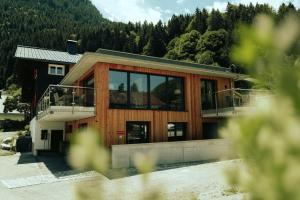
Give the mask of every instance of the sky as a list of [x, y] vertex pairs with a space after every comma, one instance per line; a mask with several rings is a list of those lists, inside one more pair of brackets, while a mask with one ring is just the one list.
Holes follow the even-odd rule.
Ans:
[[281, 3], [287, 3], [291, 2], [298, 8], [300, 8], [300, 0], [214, 0], [216, 1], [210, 0], [91, 0], [104, 17], [113, 21], [130, 22], [128, 21], [134, 22], [143, 21], [147, 20], [155, 23], [160, 20], [166, 22], [174, 14], [178, 14], [193, 13], [197, 7], [201, 8], [205, 8], [209, 10], [213, 8], [218, 9], [224, 11], [228, 2], [235, 4], [241, 3], [244, 4], [249, 4], [251, 1], [253, 4], [260, 3], [267, 3], [271, 5], [276, 9], [278, 8]]

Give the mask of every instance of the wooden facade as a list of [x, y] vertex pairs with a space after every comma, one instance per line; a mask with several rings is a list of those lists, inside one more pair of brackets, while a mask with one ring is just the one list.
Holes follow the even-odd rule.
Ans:
[[[79, 124], [86, 123], [90, 126], [96, 127], [104, 138], [105, 144], [109, 147], [114, 144], [122, 144], [126, 143], [126, 134], [120, 139], [117, 133], [120, 132], [126, 132], [126, 122], [131, 121], [144, 121], [150, 123], [150, 142], [164, 142], [168, 141], [168, 135], [167, 137], [168, 127], [167, 126], [169, 122], [187, 122], [187, 129], [186, 140], [203, 139], [202, 122], [216, 122], [220, 119], [216, 118], [207, 119], [202, 118], [201, 109], [201, 79], [217, 80], [217, 91], [231, 88], [232, 84], [232, 80], [229, 78], [224, 78], [208, 76], [204, 76], [196, 74], [185, 73], [131, 66], [126, 66], [117, 64], [103, 63], [98, 62], [76, 82], [77, 86], [81, 84], [82, 80], [94, 73], [94, 78], [96, 94], [95, 98], [96, 110], [95, 117], [89, 118], [67, 123], [66, 125], [72, 125], [74, 132], [79, 126]], [[170, 111], [150, 110], [116, 109], [109, 109], [109, 69], [155, 74], [158, 75], [167, 75], [180, 77], [184, 77], [185, 103], [185, 111]]]

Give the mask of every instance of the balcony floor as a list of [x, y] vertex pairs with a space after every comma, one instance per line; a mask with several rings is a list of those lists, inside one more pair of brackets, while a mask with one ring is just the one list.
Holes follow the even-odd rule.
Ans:
[[64, 121], [64, 122], [77, 120], [87, 118], [96, 116], [95, 115], [95, 107], [91, 107], [71, 106], [51, 106], [46, 110], [38, 113], [38, 120], [41, 121]]

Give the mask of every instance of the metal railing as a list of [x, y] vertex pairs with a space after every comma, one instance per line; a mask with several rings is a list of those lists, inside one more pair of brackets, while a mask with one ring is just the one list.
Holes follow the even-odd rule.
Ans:
[[209, 114], [215, 113], [218, 115], [223, 112], [231, 112], [229, 111], [235, 112], [237, 108], [246, 107], [253, 107], [260, 99], [264, 99], [271, 96], [270, 91], [266, 90], [249, 89], [245, 89], [233, 88], [234, 89], [229, 89], [220, 91], [213, 93], [208, 96], [201, 96], [206, 100], [202, 101], [202, 106], [203, 114], [211, 113]]
[[53, 85], [49, 85], [49, 86], [42, 96], [38, 103], [37, 108], [37, 114], [47, 110], [49, 107], [54, 106], [68, 106], [73, 107], [77, 106], [86, 107], [94, 107], [95, 105], [95, 92], [94, 88], [84, 87], [75, 86]]

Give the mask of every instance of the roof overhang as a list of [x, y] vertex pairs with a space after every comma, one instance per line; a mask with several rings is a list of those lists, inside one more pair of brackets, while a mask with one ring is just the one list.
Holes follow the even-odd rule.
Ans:
[[207, 69], [188, 66], [191, 64], [183, 62], [178, 62], [175, 64], [165, 63], [157, 61], [151, 61], [125, 57], [113, 55], [97, 53], [85, 53], [81, 58], [77, 64], [73, 67], [60, 83], [62, 85], [71, 85], [80, 78], [83, 74], [89, 70], [97, 63], [104, 63], [119, 64], [124, 65], [141, 67], [162, 70], [174, 71], [178, 72], [211, 76], [229, 78], [237, 80], [242, 78], [246, 76], [242, 74], [238, 74], [227, 71], [214, 70], [212, 65], [211, 69]]

